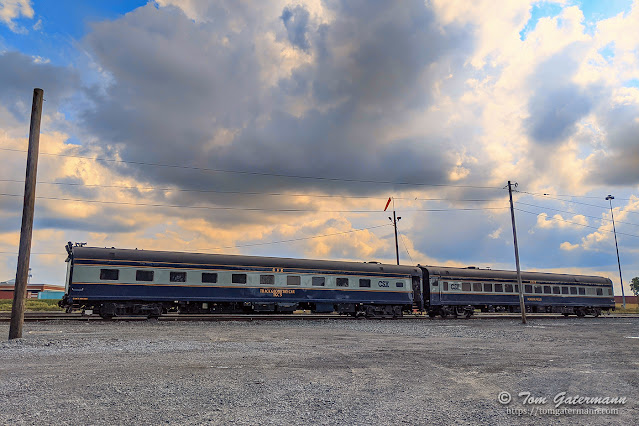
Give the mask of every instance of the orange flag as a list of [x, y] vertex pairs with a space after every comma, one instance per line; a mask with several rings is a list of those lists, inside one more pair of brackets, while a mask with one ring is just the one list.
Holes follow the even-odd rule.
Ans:
[[384, 211], [386, 211], [388, 207], [391, 202], [391, 197], [389, 197], [389, 198], [384, 209]]

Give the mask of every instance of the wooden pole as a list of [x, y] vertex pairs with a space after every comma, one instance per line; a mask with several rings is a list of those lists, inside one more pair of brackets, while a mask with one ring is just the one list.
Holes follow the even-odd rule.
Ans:
[[24, 315], [25, 299], [27, 295], [27, 288], [34, 212], [37, 168], [41, 119], [43, 98], [43, 89], [36, 88], [33, 93], [33, 97], [27, 159], [25, 185], [22, 220], [17, 268], [9, 334], [9, 339], [21, 338]]
[[525, 324], [527, 323], [524, 298], [523, 293], [523, 288], [521, 276], [519, 256], [518, 250], [518, 246], [515, 222], [513, 199], [512, 198], [512, 186], [511, 181], [508, 181], [508, 185], [509, 195], [511, 214], [512, 226], [514, 242], [514, 247], [516, 263], [517, 276], [517, 280], [519, 288], [519, 295], [520, 307], [522, 318], [522, 323]]

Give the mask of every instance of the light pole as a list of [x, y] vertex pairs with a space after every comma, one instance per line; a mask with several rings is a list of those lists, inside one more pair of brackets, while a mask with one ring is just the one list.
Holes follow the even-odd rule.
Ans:
[[396, 253], [397, 265], [399, 265], [399, 256], [398, 245], [397, 226], [397, 222], [402, 218], [400, 217], [396, 217], [396, 213], [394, 209], [393, 212], [393, 218], [389, 217], [389, 221], [393, 222], [395, 233], [395, 239]]
[[605, 199], [609, 201], [610, 205], [611, 216], [612, 220], [614, 237], [615, 241], [616, 251], [617, 256], [619, 273], [621, 286], [623, 308], [626, 308], [625, 298], [625, 294], [623, 286], [623, 282], [621, 269], [620, 262], [618, 246], [616, 234], [616, 230], [614, 220], [614, 216], [611, 201], [615, 197], [609, 194]]

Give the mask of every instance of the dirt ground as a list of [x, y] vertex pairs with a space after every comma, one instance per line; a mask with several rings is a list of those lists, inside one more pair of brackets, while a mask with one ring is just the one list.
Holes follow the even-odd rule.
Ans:
[[[635, 424], [639, 411], [639, 318], [532, 319], [526, 327], [514, 319], [411, 320], [204, 322], [85, 322], [55, 321], [25, 324], [24, 338], [0, 343], [0, 424], [442, 424]], [[572, 405], [580, 397], [599, 398], [598, 404]], [[8, 323], [2, 323], [0, 334], [8, 337]]]

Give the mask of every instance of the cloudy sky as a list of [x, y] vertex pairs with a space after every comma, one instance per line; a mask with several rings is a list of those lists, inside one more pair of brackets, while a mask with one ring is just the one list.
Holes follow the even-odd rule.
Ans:
[[639, 273], [639, 1], [423, 0], [419, 1], [291, 0], [263, 2], [227, 0], [81, 1], [0, 0], [0, 282], [15, 277], [32, 91], [37, 86], [45, 91], [32, 256], [33, 282], [62, 283], [65, 274], [63, 245], [69, 240], [94, 246], [394, 262], [394, 235], [384, 204], [392, 196], [399, 217], [401, 263], [515, 268], [506, 181], [519, 183], [514, 197], [522, 267], [528, 270], [548, 270], [609, 276], [621, 292], [607, 195], [612, 193], [624, 281]]

